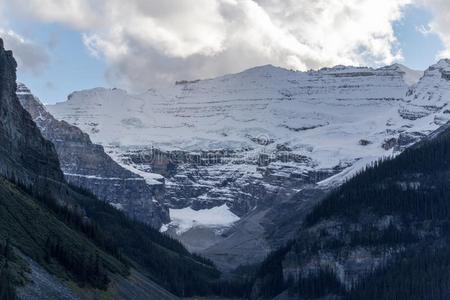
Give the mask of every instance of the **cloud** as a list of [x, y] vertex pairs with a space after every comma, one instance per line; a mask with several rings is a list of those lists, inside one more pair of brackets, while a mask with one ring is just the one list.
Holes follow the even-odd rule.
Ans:
[[439, 37], [442, 42], [444, 46], [444, 50], [439, 53], [438, 57], [443, 57], [450, 58], [450, 1], [446, 0], [420, 0], [419, 4], [420, 3], [427, 9], [431, 10], [433, 17], [431, 21], [428, 25], [428, 33], [434, 33]]
[[29, 41], [25, 39], [21, 36], [11, 30], [0, 29], [0, 37], [4, 40], [5, 48], [10, 49], [14, 51], [14, 55], [18, 63], [20, 69], [25, 72], [28, 72], [34, 75], [38, 75], [46, 69], [50, 63], [50, 59], [49, 55], [45, 49], [40, 46]]
[[393, 23], [402, 18], [402, 9], [413, 0], [341, 0], [337, 1], [321, 0], [163, 0], [65, 0], [14, 0], [9, 4], [26, 17], [44, 22], [64, 24], [82, 33], [84, 42], [92, 54], [105, 59], [108, 63], [107, 77], [115, 84], [136, 90], [146, 89], [155, 85], [180, 79], [204, 78], [240, 70], [258, 65], [270, 63], [284, 67], [302, 70], [340, 64], [363, 65], [378, 65], [391, 63], [402, 58], [393, 30]]
[[416, 28], [415, 28], [417, 32], [418, 32], [424, 36], [428, 36], [433, 33], [432, 32], [429, 26], [428, 25], [424, 25], [423, 24], [416, 26]]

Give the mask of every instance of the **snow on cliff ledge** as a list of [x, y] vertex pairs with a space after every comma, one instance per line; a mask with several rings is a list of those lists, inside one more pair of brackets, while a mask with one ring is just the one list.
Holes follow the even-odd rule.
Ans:
[[[120, 159], [141, 149], [154, 147], [164, 151], [179, 150], [193, 153], [221, 149], [231, 150], [235, 156], [224, 165], [201, 166], [190, 172], [188, 165], [179, 180], [175, 177], [168, 178], [166, 188], [173, 195], [186, 189], [179, 187], [187, 182], [191, 191], [199, 192], [198, 200], [217, 201], [217, 208], [249, 195], [242, 188], [249, 184], [268, 183], [276, 189], [278, 184], [324, 170], [339, 170], [348, 166], [345, 174], [352, 174], [369, 162], [383, 156], [391, 155], [402, 146], [406, 146], [434, 130], [450, 119], [450, 114], [444, 108], [450, 100], [446, 92], [450, 87], [446, 61], [442, 61], [424, 73], [411, 70], [399, 64], [378, 68], [337, 66], [316, 71], [298, 72], [268, 65], [254, 68], [238, 73], [205, 80], [177, 82], [172, 88], [152, 89], [142, 94], [132, 95], [123, 90], [99, 88], [72, 93], [66, 102], [47, 107], [54, 116], [80, 127], [89, 134], [94, 142], [102, 144], [119, 163], [127, 164]], [[204, 218], [184, 207], [184, 219], [173, 210], [173, 219], [179, 217], [179, 226], [183, 230]], [[262, 169], [255, 161], [261, 155], [273, 155], [274, 160]], [[137, 170], [151, 173], [151, 165], [129, 165]], [[340, 182], [339, 178], [335, 177], [321, 184]], [[278, 160], [279, 155], [287, 155], [288, 160]], [[187, 203], [179, 200], [181, 209]], [[272, 175], [272, 181], [268, 182], [268, 174]], [[232, 183], [223, 185], [231, 177]]]
[[[219, 149], [264, 149], [269, 152], [279, 145], [291, 149], [293, 153], [310, 157], [316, 161], [318, 167], [332, 167], [360, 156], [361, 148], [357, 143], [362, 139], [370, 141], [363, 150], [368, 154], [378, 156], [385, 152], [379, 145], [402, 125], [409, 126], [398, 114], [399, 103], [403, 101], [411, 83], [421, 77], [419, 73], [398, 64], [378, 69], [340, 66], [307, 72], [296, 72], [268, 65], [247, 70], [237, 74], [227, 75], [213, 79], [179, 83], [170, 88], [149, 91], [139, 95], [131, 95], [121, 89], [106, 89], [100, 88], [71, 93], [68, 101], [48, 106], [49, 111], [58, 118], [78, 126], [90, 134], [93, 141], [108, 147], [152, 146], [165, 150], [176, 150], [193, 151]], [[259, 139], [265, 139], [264, 146], [254, 142]]]
[[166, 231], [170, 228], [174, 228], [177, 234], [181, 234], [192, 228], [199, 227], [220, 228], [229, 227], [240, 218], [230, 211], [226, 204], [223, 204], [222, 206], [206, 209], [196, 211], [189, 207], [181, 209], [170, 209], [170, 213], [171, 223], [164, 225], [161, 229], [162, 233]]

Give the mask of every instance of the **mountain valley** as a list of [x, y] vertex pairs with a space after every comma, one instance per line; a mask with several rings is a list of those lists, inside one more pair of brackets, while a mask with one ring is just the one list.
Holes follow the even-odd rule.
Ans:
[[[152, 182], [162, 175], [166, 193], [162, 204], [168, 206], [174, 220], [161, 228], [182, 241], [187, 247], [212, 258], [223, 270], [260, 261], [271, 251], [287, 242], [294, 234], [303, 214], [319, 199], [369, 164], [383, 157], [395, 156], [449, 121], [445, 100], [448, 83], [446, 75], [450, 67], [449, 61], [442, 60], [424, 72], [410, 70], [398, 64], [377, 69], [339, 66], [306, 72], [296, 72], [268, 65], [213, 79], [177, 82], [174, 86], [162, 89], [151, 89], [141, 94], [130, 94], [123, 90], [99, 88], [72, 93], [65, 102], [47, 106], [48, 111], [57, 118], [79, 127], [90, 135], [94, 142], [102, 145], [110, 156], [119, 164]], [[213, 224], [201, 224], [205, 214], [214, 219], [214, 210], [219, 207], [228, 208], [229, 212], [221, 211], [220, 215], [230, 214], [235, 223]], [[188, 208], [195, 212], [191, 213], [182, 214]]]
[[[433, 258], [435, 254], [447, 260], [446, 207], [439, 195], [445, 192], [446, 157], [449, 119], [450, 60], [442, 60], [421, 73], [397, 64], [380, 68], [337, 66], [316, 71], [298, 72], [271, 66], [264, 66], [212, 79], [178, 82], [172, 87], [150, 90], [141, 94], [130, 94], [123, 90], [99, 88], [72, 93], [65, 102], [45, 106], [24, 84], [15, 83], [15, 63], [10, 52], [2, 50], [1, 105], [3, 117], [0, 195], [3, 202], [0, 236], [6, 243], [3, 259], [11, 264], [7, 278], [21, 298], [37, 299], [57, 293], [69, 299], [118, 297], [125, 300], [127, 294], [139, 299], [215, 295], [259, 299], [333, 296], [354, 299], [368, 296], [365, 289], [397, 294], [395, 288], [382, 281], [400, 268], [422, 268], [417, 253], [423, 252], [432, 269], [431, 278], [438, 276]], [[83, 268], [97, 264], [95, 276], [85, 277]], [[402, 258], [406, 252], [415, 257], [403, 266]], [[426, 197], [432, 204], [422, 207], [417, 197]], [[446, 292], [448, 287], [440, 285], [430, 289]], [[81, 245], [81, 251], [68, 251], [74, 245]], [[415, 209], [403, 203], [415, 200]], [[366, 278], [375, 278], [372, 285], [365, 282]], [[392, 196], [400, 201], [392, 204]]]

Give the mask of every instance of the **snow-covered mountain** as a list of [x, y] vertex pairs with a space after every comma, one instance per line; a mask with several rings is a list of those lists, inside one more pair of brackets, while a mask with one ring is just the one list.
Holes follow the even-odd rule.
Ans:
[[[308, 132], [317, 127], [333, 126], [340, 123], [353, 123], [367, 119], [360, 114], [371, 110], [371, 102], [381, 101], [390, 108], [390, 102], [402, 100], [407, 90], [411, 75], [404, 72], [404, 67], [394, 66], [378, 69], [345, 67], [341, 66], [304, 73], [291, 71], [269, 65], [248, 70], [241, 73], [208, 80], [185, 82], [179, 82], [172, 88], [161, 90], [151, 90], [139, 95], [131, 95], [122, 90], [98, 88], [74, 93], [68, 97], [68, 101], [49, 107], [52, 113], [88, 129], [94, 140], [106, 145], [152, 145], [164, 150], [182, 150], [240, 149], [247, 147], [256, 147], [253, 138], [263, 135], [276, 139], [277, 143], [294, 144], [298, 149], [299, 139], [310, 135], [301, 132]], [[345, 117], [341, 113], [353, 113]], [[357, 105], [357, 110], [349, 108]]]
[[397, 64], [377, 69], [341, 66], [306, 72], [291, 71], [269, 65], [250, 69], [240, 73], [204, 80], [178, 82], [170, 88], [152, 89], [142, 94], [130, 94], [123, 90], [99, 88], [72, 93], [67, 101], [46, 107], [54, 116], [77, 126], [89, 133], [93, 141], [102, 145], [115, 160], [142, 175], [155, 172], [166, 177], [167, 201], [175, 215], [180, 216], [176, 210], [191, 206], [195, 209], [209, 209], [227, 204], [233, 213], [241, 217], [258, 206], [269, 206], [280, 197], [288, 197], [307, 186], [319, 184], [326, 186], [339, 183], [369, 162], [402, 149], [426, 135], [448, 120], [450, 116], [443, 107], [447, 100], [443, 94], [449, 84], [446, 77], [449, 61], [441, 61], [423, 74]]
[[406, 99], [408, 103], [402, 112], [403, 117], [408, 118], [426, 117], [433, 116], [435, 124], [440, 125], [445, 124], [448, 120], [447, 116], [450, 112], [450, 109], [443, 109], [448, 106], [450, 101], [450, 60], [446, 59], [442, 59], [437, 64], [433, 65], [426, 70], [422, 78], [408, 93]]
[[110, 158], [104, 151], [103, 147], [92, 143], [88, 135], [78, 128], [63, 121], [56, 120], [45, 108], [43, 104], [31, 92], [24, 84], [18, 82], [16, 95], [22, 107], [28, 112], [42, 134], [44, 138], [52, 142], [58, 155], [60, 166], [66, 181], [93, 193], [100, 199], [127, 213], [130, 217], [159, 228], [164, 223], [168, 221], [167, 209], [160, 206], [158, 200], [163, 198], [164, 192], [163, 183], [149, 185], [144, 178], [129, 171], [122, 167]]

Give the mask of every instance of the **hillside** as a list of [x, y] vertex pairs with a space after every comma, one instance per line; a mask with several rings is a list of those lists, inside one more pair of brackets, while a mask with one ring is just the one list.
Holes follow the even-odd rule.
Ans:
[[65, 178], [70, 184], [89, 190], [99, 198], [122, 210], [132, 218], [151, 225], [156, 228], [160, 228], [163, 223], [167, 223], [169, 219], [167, 208], [161, 205], [158, 201], [162, 201], [164, 197], [164, 182], [156, 181], [149, 183], [142, 177], [122, 167], [110, 158], [104, 151], [103, 147], [92, 143], [89, 136], [76, 127], [65, 122], [56, 120], [51, 114], [47, 112], [43, 104], [38, 100], [24, 84], [19, 83], [17, 93], [20, 103], [28, 111], [45, 138], [54, 144]]
[[[0, 137], [2, 148], [0, 155], [0, 239], [3, 246], [1, 253], [0, 295], [12, 296], [16, 287], [18, 295], [27, 299], [39, 299], [49, 297], [57, 291], [65, 291], [66, 298], [97, 299], [119, 298], [128, 299], [148, 299], [149, 295], [159, 295], [168, 299], [176, 299], [170, 292], [180, 296], [203, 295], [226, 292], [224, 288], [218, 291], [220, 274], [211, 263], [203, 258], [188, 252], [179, 242], [164, 235], [148, 225], [128, 218], [125, 214], [107, 203], [100, 201], [91, 193], [67, 183], [61, 171], [57, 153], [52, 143], [44, 139], [29, 113], [22, 108], [16, 94], [16, 63], [10, 51], [5, 51], [1, 41], [0, 54], [0, 109], [2, 116], [0, 124]], [[49, 287], [44, 289], [39, 280], [44, 280]]]
[[347, 299], [447, 299], [450, 294], [449, 275], [449, 233], [450, 209], [448, 198], [450, 163], [450, 128], [445, 125], [428, 138], [393, 158], [377, 162], [339, 187], [313, 208], [304, 219], [295, 239], [264, 262], [254, 288], [254, 297], [271, 298], [287, 289], [290, 294], [311, 298], [319, 298], [329, 294], [340, 295]]
[[[398, 153], [421, 139], [446, 122], [449, 116], [443, 107], [432, 98], [427, 105], [416, 102], [415, 96], [420, 89], [425, 94], [439, 83], [444, 91], [448, 82], [439, 77], [439, 67], [431, 80], [434, 84], [423, 84], [433, 74], [412, 71], [401, 65], [394, 65], [376, 69], [364, 67], [339, 66], [306, 72], [293, 71], [267, 65], [212, 79], [179, 82], [167, 88], [153, 89], [141, 94], [130, 94], [123, 90], [99, 88], [71, 93], [66, 102], [46, 107], [57, 118], [79, 127], [89, 134], [94, 142], [103, 145], [107, 153], [120, 164], [145, 177], [157, 172], [165, 178], [166, 199], [173, 221], [164, 230], [180, 239], [189, 248], [203, 253], [212, 259], [221, 267], [235, 267], [240, 264], [256, 262], [292, 236], [297, 218], [293, 212], [303, 210], [302, 203], [308, 203], [297, 196], [299, 191], [314, 198], [325, 190], [337, 185], [372, 161]], [[203, 221], [221, 219], [216, 210], [235, 222], [213, 223]], [[281, 212], [286, 212], [292, 227]]]

